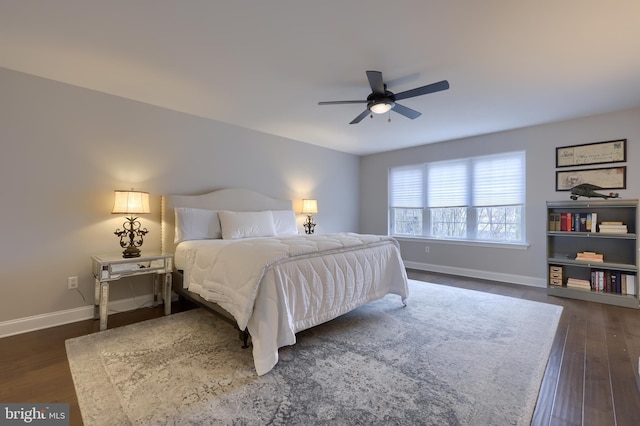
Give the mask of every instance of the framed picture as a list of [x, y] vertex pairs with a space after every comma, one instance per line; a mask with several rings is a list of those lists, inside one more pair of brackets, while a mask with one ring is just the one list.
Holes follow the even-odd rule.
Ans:
[[567, 191], [576, 186], [582, 184], [590, 184], [598, 186], [604, 189], [626, 189], [626, 165], [620, 167], [616, 167], [576, 170], [556, 171], [556, 191]]
[[609, 163], [626, 162], [626, 145], [627, 139], [617, 140], [570, 146], [560, 147], [556, 148], [556, 167], [568, 167], [582, 165], [588, 165]]

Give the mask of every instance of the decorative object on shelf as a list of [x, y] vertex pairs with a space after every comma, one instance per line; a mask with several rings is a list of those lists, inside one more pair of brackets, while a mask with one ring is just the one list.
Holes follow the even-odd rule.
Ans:
[[556, 167], [567, 167], [583, 165], [600, 164], [622, 162], [626, 162], [626, 143], [627, 139], [616, 140], [586, 144], [560, 147], [556, 148]]
[[626, 166], [615, 167], [591, 169], [556, 171], [556, 191], [568, 191], [577, 186], [583, 184], [589, 184], [598, 186], [602, 189], [626, 189]]
[[583, 196], [588, 198], [597, 197], [606, 199], [611, 198], [618, 198], [620, 194], [611, 192], [607, 195], [596, 192], [596, 190], [600, 190], [604, 188], [595, 185], [584, 183], [571, 188], [571, 194], [570, 199], [577, 200], [579, 196]]
[[562, 287], [563, 285], [563, 266], [549, 265], [549, 285], [558, 286]]
[[302, 214], [306, 214], [307, 218], [303, 225], [304, 225], [306, 235], [307, 234], [313, 234], [316, 224], [311, 215], [318, 213], [317, 200], [315, 199], [303, 199]]
[[132, 190], [128, 191], [116, 190], [115, 192], [114, 205], [112, 210], [112, 214], [123, 214], [128, 216], [123, 224], [123, 230], [118, 229], [113, 233], [120, 238], [120, 246], [125, 249], [123, 252], [123, 258], [132, 258], [140, 256], [140, 248], [143, 243], [143, 237], [149, 232], [146, 228], [142, 228], [137, 216], [136, 215], [150, 213], [149, 193]]

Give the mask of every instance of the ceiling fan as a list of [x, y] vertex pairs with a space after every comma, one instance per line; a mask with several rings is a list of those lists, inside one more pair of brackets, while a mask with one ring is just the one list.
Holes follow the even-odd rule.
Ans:
[[395, 94], [387, 90], [387, 85], [383, 82], [382, 73], [379, 71], [366, 71], [366, 73], [372, 92], [365, 100], [328, 101], [318, 102], [318, 105], [353, 104], [366, 103], [368, 108], [348, 124], [358, 124], [363, 118], [371, 113], [382, 114], [392, 110], [411, 119], [419, 117], [421, 113], [412, 109], [396, 103], [396, 101], [449, 89], [449, 83], [445, 80], [439, 82], [416, 88]]

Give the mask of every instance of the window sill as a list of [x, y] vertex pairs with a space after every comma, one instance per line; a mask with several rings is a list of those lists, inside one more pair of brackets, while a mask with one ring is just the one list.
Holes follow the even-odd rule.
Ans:
[[508, 249], [527, 250], [530, 245], [528, 242], [494, 242], [490, 241], [468, 240], [447, 239], [441, 238], [418, 237], [400, 236], [392, 236], [392, 237], [399, 241], [422, 242], [426, 242], [440, 244], [460, 245], [481, 247], [502, 248]]

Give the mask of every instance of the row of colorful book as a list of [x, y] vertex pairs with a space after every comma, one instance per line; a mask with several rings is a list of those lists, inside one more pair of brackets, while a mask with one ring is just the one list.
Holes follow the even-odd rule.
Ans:
[[[594, 268], [590, 270], [590, 280], [574, 278], [567, 278], [566, 283], [567, 288], [579, 289], [583, 290], [615, 293], [619, 294], [636, 296], [637, 292], [636, 279], [636, 275], [623, 273], [619, 271], [603, 270]], [[555, 286], [563, 286], [563, 267], [552, 265], [550, 267], [550, 285]]]
[[597, 213], [585, 213], [564, 212], [560, 213], [549, 213], [549, 231], [563, 231], [570, 232], [568, 231], [587, 232], [596, 232], [597, 217]]
[[614, 293], [626, 295], [637, 295], [636, 280], [636, 276], [632, 274], [628, 274], [617, 271], [593, 269], [591, 271], [590, 289], [596, 291]]
[[620, 221], [603, 221], [597, 224], [598, 216], [597, 212], [589, 213], [582, 213], [565, 212], [561, 213], [549, 213], [549, 231], [580, 232], [584, 232], [619, 233], [628, 233], [627, 225]]

